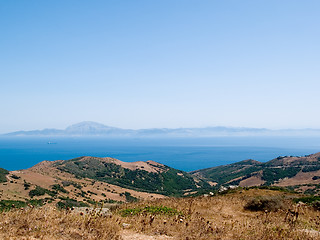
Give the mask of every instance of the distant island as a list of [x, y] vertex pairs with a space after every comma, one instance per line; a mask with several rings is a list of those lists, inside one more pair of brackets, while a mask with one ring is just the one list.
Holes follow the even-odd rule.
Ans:
[[320, 136], [320, 129], [287, 129], [273, 130], [265, 128], [256, 128], [234, 127], [225, 127], [221, 126], [200, 128], [155, 128], [132, 130], [134, 129], [125, 129], [107, 126], [103, 124], [90, 121], [85, 121], [70, 126], [65, 129], [49, 129], [26, 131], [19, 131], [3, 134], [0, 136], [91, 136], [114, 137], [126, 137], [130, 138], [139, 137], [181, 137], [186, 138], [191, 137], [212, 137], [235, 136]]

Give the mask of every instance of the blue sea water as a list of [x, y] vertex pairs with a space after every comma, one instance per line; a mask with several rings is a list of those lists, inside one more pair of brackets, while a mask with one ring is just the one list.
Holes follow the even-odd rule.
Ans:
[[139, 161], [153, 160], [178, 169], [189, 171], [221, 165], [227, 164], [247, 159], [254, 159], [260, 161], [267, 161], [279, 156], [288, 155], [300, 156], [315, 153], [320, 151], [320, 138], [312, 137], [305, 138], [265, 137], [235, 137], [188, 139], [116, 139], [94, 138], [59, 138], [37, 137], [0, 137], [0, 167], [10, 170], [16, 170], [28, 168], [44, 160], [66, 160], [81, 156], [112, 157], [128, 162]]

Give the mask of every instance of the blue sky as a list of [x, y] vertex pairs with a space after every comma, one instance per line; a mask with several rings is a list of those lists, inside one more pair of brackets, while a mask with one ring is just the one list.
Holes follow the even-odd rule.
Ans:
[[272, 0], [260, 1], [221, 1], [215, 0], [205, 1], [173, 0], [149, 1], [135, 0], [94, 1], [70, 0], [66, 1], [16, 0], [0, 2], [0, 133], [23, 129], [62, 128], [74, 123], [86, 120], [101, 122], [107, 125], [125, 128], [229, 126], [280, 128], [320, 128], [318, 107], [320, 102], [320, 27], [319, 1]]

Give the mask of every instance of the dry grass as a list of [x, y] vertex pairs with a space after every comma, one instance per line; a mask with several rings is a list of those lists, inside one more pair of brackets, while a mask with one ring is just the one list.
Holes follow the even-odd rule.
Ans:
[[131, 225], [132, 230], [139, 232], [150, 234], [163, 234], [174, 237], [174, 239], [204, 240], [211, 239], [269, 239], [320, 239], [320, 225], [319, 213], [306, 206], [299, 210], [299, 215], [297, 220], [292, 219], [291, 215], [288, 215], [286, 220], [287, 210], [281, 210], [274, 212], [253, 212], [244, 210], [244, 206], [253, 196], [273, 196], [277, 194], [282, 196], [284, 203], [289, 209], [294, 207], [290, 200], [290, 196], [279, 192], [263, 190], [249, 190], [242, 193], [239, 192], [222, 196], [196, 198], [172, 199], [163, 199], [151, 202], [144, 202], [137, 204], [129, 204], [121, 208], [143, 207], [149, 205], [166, 206], [175, 209], [184, 213], [184, 214], [172, 216], [164, 214], [152, 214], [144, 213], [126, 217], [121, 220]]
[[44, 239], [48, 240], [63, 239], [121, 239], [119, 234], [120, 226], [116, 223], [114, 218], [106, 217], [75, 214], [69, 211], [61, 211], [49, 206], [48, 207], [13, 210], [9, 212], [4, 212], [0, 214], [0, 239]]
[[[289, 194], [275, 191], [252, 189], [251, 190], [218, 196], [193, 198], [171, 198], [121, 205], [112, 216], [93, 216], [67, 211], [60, 211], [50, 207], [46, 207], [23, 210], [15, 210], [0, 214], [0, 239], [166, 239], [166, 235], [174, 239], [196, 240], [219, 239], [269, 239], [320, 239], [320, 223], [319, 212], [308, 206], [301, 206], [297, 220], [293, 219], [285, 208], [274, 212], [264, 211], [252, 212], [243, 208], [252, 197], [263, 196], [279, 196], [285, 206], [289, 209], [294, 207]], [[123, 209], [137, 209], [127, 216], [122, 216]]]

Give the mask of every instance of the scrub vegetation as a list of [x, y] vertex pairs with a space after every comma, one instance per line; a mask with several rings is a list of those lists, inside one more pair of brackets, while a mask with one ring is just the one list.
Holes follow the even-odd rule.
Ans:
[[9, 171], [6, 170], [2, 168], [0, 168], [0, 184], [2, 182], [6, 182], [7, 181], [6, 176], [8, 173], [9, 175]]
[[97, 210], [90, 213], [85, 210], [81, 211], [65, 206], [61, 209], [49, 204], [35, 208], [29, 204], [22, 206], [15, 206], [0, 213], [0, 239], [7, 239], [120, 239], [173, 239], [196, 240], [219, 239], [247, 239], [251, 240], [262, 239], [268, 240], [289, 239], [320, 239], [320, 226], [319, 211], [311, 204], [318, 201], [318, 197], [310, 197], [282, 191], [254, 188], [239, 188], [230, 193], [218, 194], [207, 196], [179, 198], [168, 198], [122, 204], [112, 208], [111, 214], [103, 215], [97, 206]]

